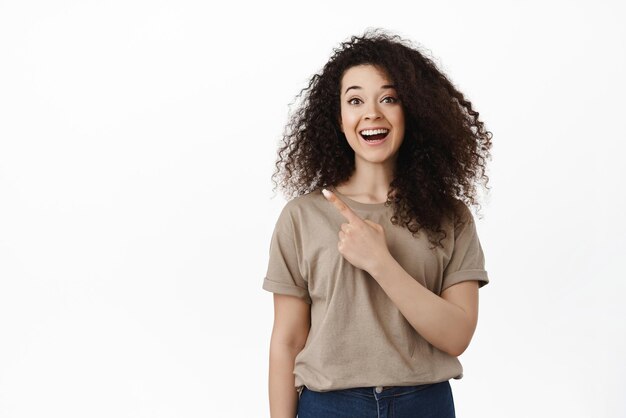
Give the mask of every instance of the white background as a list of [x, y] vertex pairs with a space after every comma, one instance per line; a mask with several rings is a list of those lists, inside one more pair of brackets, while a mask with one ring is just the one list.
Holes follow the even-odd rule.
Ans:
[[509, 2], [365, 2], [224, 2], [126, 1], [1, 1], [0, 10], [0, 417], [269, 417], [266, 370], [273, 315], [272, 295], [260, 288], [267, 266], [270, 236], [285, 199], [269, 181], [290, 104], [339, 43], [369, 27], [383, 27], [423, 46], [462, 92], [467, 95], [494, 136], [493, 158], [489, 170], [491, 191], [477, 220], [491, 282], [480, 291], [480, 320], [471, 345], [461, 357], [465, 377], [451, 381], [458, 417], [626, 417], [626, 375], [624, 240], [626, 232], [624, 187], [626, 32], [621, 2]]

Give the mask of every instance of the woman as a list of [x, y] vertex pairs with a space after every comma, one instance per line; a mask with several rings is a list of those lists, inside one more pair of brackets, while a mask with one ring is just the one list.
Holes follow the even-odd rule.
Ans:
[[404, 40], [380, 31], [371, 31], [340, 45], [322, 70], [311, 78], [304, 101], [289, 123], [276, 167], [283, 187], [298, 194], [286, 204], [277, 220], [270, 244], [270, 260], [262, 288], [274, 293], [274, 324], [270, 346], [269, 394], [271, 417], [370, 417], [377, 416], [454, 418], [455, 412], [449, 378], [461, 379], [463, 369], [457, 358], [468, 346], [478, 321], [478, 289], [488, 283], [483, 253], [468, 205], [476, 205], [476, 183], [488, 184], [484, 165], [490, 154], [492, 132], [486, 131], [471, 103], [452, 84], [430, 60]]

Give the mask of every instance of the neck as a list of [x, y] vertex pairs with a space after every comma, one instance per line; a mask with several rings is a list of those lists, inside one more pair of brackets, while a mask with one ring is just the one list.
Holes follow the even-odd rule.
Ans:
[[339, 192], [349, 195], [359, 195], [370, 196], [377, 200], [386, 200], [388, 191], [393, 178], [394, 166], [389, 162], [386, 164], [373, 163], [357, 159], [355, 162], [355, 171], [349, 179], [339, 185]]

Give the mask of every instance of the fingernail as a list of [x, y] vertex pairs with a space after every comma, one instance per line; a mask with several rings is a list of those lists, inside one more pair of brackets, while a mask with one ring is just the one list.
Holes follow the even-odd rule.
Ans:
[[330, 192], [327, 190], [326, 189], [322, 189], [322, 192], [326, 198], [330, 197]]

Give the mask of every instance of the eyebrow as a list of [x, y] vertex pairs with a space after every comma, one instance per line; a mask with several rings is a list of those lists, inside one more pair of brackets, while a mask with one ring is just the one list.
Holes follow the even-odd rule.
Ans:
[[[356, 86], [351, 86], [346, 89], [344, 93], [345, 94], [351, 89], [362, 89], [362, 87], [360, 86], [358, 86], [354, 85]], [[387, 84], [389, 85], [383, 85], [381, 88], [381, 90], [391, 88], [396, 88], [395, 85], [391, 84]]]

